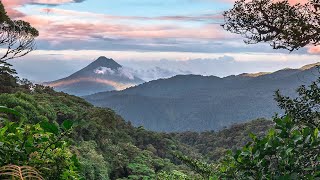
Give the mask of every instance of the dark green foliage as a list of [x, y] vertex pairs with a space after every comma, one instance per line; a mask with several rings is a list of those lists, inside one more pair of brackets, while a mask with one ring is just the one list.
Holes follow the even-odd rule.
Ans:
[[128, 179], [133, 179], [137, 180], [142, 179], [155, 179], [156, 175], [156, 173], [154, 169], [152, 160], [151, 155], [147, 152], [145, 152], [140, 155], [134, 158], [128, 165], [128, 172], [129, 174]]
[[169, 172], [162, 172], [158, 174], [157, 178], [163, 180], [188, 180], [201, 179], [201, 177], [192, 177], [188, 176], [182, 172], [174, 170], [175, 171]]
[[224, 177], [240, 179], [245, 179], [249, 178], [258, 179], [279, 179], [283, 178], [298, 179], [312, 179], [320, 176], [319, 162], [320, 162], [319, 156], [320, 142], [318, 128], [305, 127], [300, 129], [291, 117], [287, 117], [275, 119], [276, 124], [275, 129], [270, 130], [266, 137], [260, 139], [252, 135], [253, 141], [234, 154], [229, 156], [222, 164], [220, 168]]
[[[28, 94], [23, 93], [7, 94], [0, 95], [0, 102], [5, 105], [15, 109], [19, 109], [22, 114], [30, 119], [34, 122], [39, 122], [42, 118], [57, 124], [61, 124], [61, 127], [68, 126], [69, 121], [59, 123], [62, 117], [66, 117], [75, 124], [74, 132], [71, 136], [73, 143], [72, 149], [78, 156], [82, 169], [79, 173], [86, 179], [125, 179], [130, 177], [134, 178], [146, 176], [146, 172], [151, 172], [150, 177], [158, 176], [165, 177], [176, 176], [199, 177], [197, 172], [193, 172], [188, 168], [184, 166], [180, 166], [180, 161], [172, 155], [172, 151], [180, 151], [189, 156], [194, 158], [207, 159], [212, 162], [225, 154], [228, 149], [233, 149], [244, 144], [248, 141], [248, 135], [250, 131], [263, 135], [266, 130], [271, 126], [271, 122], [264, 120], [258, 120], [251, 123], [235, 125], [220, 132], [188, 133], [177, 133], [173, 134], [159, 133], [145, 130], [143, 127], [135, 128], [121, 118], [110, 109], [96, 108], [86, 102], [80, 98], [62, 93], [58, 93], [50, 91], [39, 91]], [[53, 133], [57, 131], [55, 127], [47, 130]]]
[[250, 139], [249, 134], [253, 133], [260, 137], [261, 136], [265, 135], [268, 130], [272, 127], [274, 123], [269, 120], [260, 119], [256, 120], [247, 123], [241, 124], [235, 124], [228, 128], [217, 132], [211, 131], [203, 132], [201, 133], [193, 132], [173, 133], [174, 138], [178, 140], [182, 143], [186, 144], [194, 148], [193, 152], [194, 151], [199, 153], [203, 155], [207, 162], [213, 162], [218, 160], [226, 154], [229, 149], [234, 151], [240, 147], [244, 146]]
[[0, 100], [1, 104], [7, 107], [12, 108], [13, 108], [21, 113], [26, 117], [29, 122], [37, 123], [43, 120], [53, 122], [56, 118], [56, 114], [54, 111], [54, 109], [47, 104], [42, 104], [42, 105], [29, 95], [22, 93], [18, 93], [14, 94], [0, 94]]
[[[25, 134], [19, 135], [21, 128], [40, 127], [42, 132], [52, 135], [53, 139], [49, 139], [45, 142], [51, 146], [45, 146], [44, 151], [53, 152], [46, 157], [55, 161], [46, 162], [46, 166], [38, 165], [44, 161], [28, 161], [27, 165], [32, 165], [39, 168], [49, 179], [55, 176], [60, 176], [63, 180], [70, 176], [78, 176], [83, 179], [153, 179], [157, 178], [168, 179], [172, 178], [181, 179], [236, 178], [240, 179], [255, 178], [285, 178], [289, 176], [294, 177], [307, 178], [317, 176], [319, 164], [318, 155], [319, 146], [317, 125], [319, 117], [317, 109], [319, 102], [319, 90], [318, 83], [314, 83], [308, 88], [302, 86], [298, 91], [300, 96], [295, 99], [284, 97], [277, 93], [276, 98], [281, 108], [285, 110], [288, 117], [274, 119], [275, 127], [264, 137], [266, 131], [274, 125], [271, 121], [257, 120], [250, 123], [234, 125], [219, 132], [206, 132], [200, 133], [190, 132], [169, 134], [152, 132], [140, 127], [136, 128], [109, 109], [97, 108], [80, 98], [62, 93], [58, 93], [49, 88], [31, 84], [26, 81], [24, 85], [19, 86], [13, 91], [24, 91], [11, 94], [0, 94], [0, 103], [15, 110], [12, 115], [2, 117], [10, 118], [12, 125], [19, 128], [12, 131], [19, 139], [26, 138]], [[17, 151], [15, 156], [20, 158], [12, 161], [18, 164], [27, 161], [25, 152]], [[254, 139], [240, 150], [236, 151], [237, 147], [244, 145], [249, 141], [248, 135], [251, 131], [258, 135], [250, 135]], [[18, 126], [20, 122], [20, 115], [25, 119], [26, 126]], [[75, 127], [73, 133], [65, 137], [67, 131], [71, 126]], [[55, 148], [61, 149], [63, 153], [47, 150], [53, 148], [52, 143]], [[227, 149], [232, 149], [222, 160], [216, 161], [226, 153]], [[56, 145], [56, 141], [60, 140], [61, 134], [66, 139]], [[0, 107], [4, 111], [10, 113], [10, 110]], [[45, 171], [47, 166], [50, 166], [50, 171]], [[188, 166], [180, 165], [184, 161]], [[71, 154], [76, 154], [79, 161]], [[42, 148], [32, 149], [36, 152]], [[28, 87], [34, 87], [31, 91]], [[14, 114], [17, 110], [20, 114]], [[36, 159], [42, 156], [38, 154]], [[67, 142], [72, 143], [69, 147]], [[172, 152], [183, 152], [178, 154]]]
[[292, 99], [288, 97], [284, 96], [282, 96], [278, 90], [276, 93], [276, 98], [275, 98], [278, 103], [280, 108], [284, 109], [286, 113], [287, 114], [292, 117], [293, 117], [293, 121], [300, 127], [308, 126], [309, 127], [315, 128], [319, 127], [320, 121], [319, 119], [320, 117], [319, 107], [320, 103], [320, 90], [319, 86], [320, 78], [318, 81], [314, 82], [307, 89], [307, 87], [303, 85], [304, 86], [299, 87], [297, 91], [299, 96], [296, 98]]
[[214, 165], [213, 164], [209, 164], [201, 161], [192, 159], [187, 156], [184, 155], [178, 152], [174, 152], [174, 155], [179, 159], [185, 163], [194, 171], [200, 174], [203, 178], [207, 179], [216, 174], [211, 170], [214, 169]]
[[0, 89], [0, 93], [4, 93], [7, 92], [11, 93], [15, 91], [13, 90], [18, 87], [17, 78], [13, 76], [16, 74], [16, 71], [12, 69], [11, 70], [11, 65], [7, 63], [1, 63], [0, 61], [0, 82], [1, 86]]
[[[72, 146], [68, 150], [77, 154], [80, 163], [82, 167], [78, 173], [85, 179], [121, 179], [143, 177], [149, 175], [145, 172], [154, 172], [148, 176], [153, 180], [159, 172], [170, 172], [174, 170], [181, 171], [188, 175], [187, 167], [177, 165], [179, 164], [169, 152], [176, 150], [185, 152], [189, 151], [187, 146], [180, 143], [167, 134], [156, 133], [139, 128], [135, 128], [125, 121], [111, 110], [102, 108], [96, 108], [86, 102], [80, 98], [62, 93], [58, 93], [50, 91], [43, 91], [18, 92], [14, 94], [0, 94], [0, 103], [6, 106], [17, 110], [28, 119], [27, 122], [32, 123], [39, 124], [43, 130], [54, 135], [58, 135], [61, 130], [69, 129], [72, 124], [74, 124], [74, 129], [73, 133], [69, 135]], [[13, 117], [13, 121], [18, 122], [17, 117]]]
[[204, 177], [216, 177], [230, 179], [315, 179], [320, 178], [320, 155], [319, 110], [319, 101], [320, 93], [319, 86], [319, 81], [312, 83], [309, 88], [302, 86], [298, 89], [299, 96], [293, 99], [282, 96], [278, 91], [276, 94], [276, 99], [280, 107], [285, 110], [286, 115], [280, 118], [276, 116], [274, 119], [275, 127], [268, 131], [267, 135], [260, 137], [250, 133], [252, 140], [243, 147], [235, 152], [230, 151], [221, 161], [211, 168], [203, 165], [202, 161], [190, 159], [189, 157], [179, 157], [195, 170], [201, 170]]
[[82, 166], [80, 173], [81, 173], [81, 176], [88, 180], [101, 180], [110, 179], [109, 175], [112, 169], [111, 168], [111, 164], [106, 161], [101, 153], [101, 152], [96, 151], [98, 150], [96, 142], [92, 141], [83, 141], [77, 146], [75, 151], [76, 151], [79, 156], [79, 161]]
[[[143, 129], [143, 127], [135, 128], [129, 123], [125, 122], [122, 118], [109, 109], [99, 108], [94, 107], [80, 98], [62, 93], [58, 93], [44, 87], [39, 87], [37, 90], [0, 95], [0, 103], [14, 109], [18, 110], [23, 116], [28, 118], [29, 123], [38, 123], [47, 133], [57, 134], [57, 131], [68, 129], [74, 123], [74, 131], [70, 136], [71, 146], [68, 151], [77, 155], [81, 166], [78, 174], [84, 179], [133, 179], [150, 178], [148, 179], [177, 177], [179, 179], [201, 179], [200, 174], [205, 177], [209, 177], [216, 173], [222, 166], [214, 162], [225, 154], [228, 149], [236, 149], [249, 141], [248, 134], [252, 131], [258, 135], [258, 137], [263, 136], [267, 130], [272, 127], [272, 122], [264, 120], [257, 120], [250, 123], [234, 125], [229, 129], [225, 129], [219, 132], [211, 132], [195, 133], [191, 132], [166, 134], [167, 133], [157, 133]], [[182, 152], [183, 156], [176, 158], [176, 154], [171, 152]], [[189, 163], [189, 168], [181, 164], [181, 160]], [[19, 122], [18, 117], [13, 116], [12, 121]], [[55, 126], [49, 126], [52, 122]], [[193, 160], [194, 159], [201, 159], [201, 161]]]
[[19, 114], [19, 112], [12, 109], [8, 108], [4, 106], [0, 106], [0, 112], [3, 113], [9, 114], [21, 117], [22, 116], [20, 112]]

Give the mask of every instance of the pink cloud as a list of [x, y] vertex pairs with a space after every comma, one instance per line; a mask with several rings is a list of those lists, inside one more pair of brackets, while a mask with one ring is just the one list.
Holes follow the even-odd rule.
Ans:
[[69, 3], [74, 2], [74, 0], [30, 0], [32, 4], [33, 3], [45, 4], [54, 5]]
[[304, 4], [309, 2], [309, 0], [289, 0], [289, 3], [294, 4], [301, 3], [299, 4]]
[[24, 14], [18, 11], [17, 8], [23, 6], [27, 4], [41, 4], [52, 5], [56, 5], [68, 3], [77, 2], [74, 0], [2, 0], [2, 2], [4, 5], [7, 11], [9, 16], [13, 18], [16, 18], [24, 16]]
[[[25, 15], [18, 11], [17, 8], [27, 4], [38, 3], [53, 4], [51, 5], [73, 2], [76, 0], [2, 0], [9, 14], [10, 15], [29, 22], [40, 31], [39, 39], [46, 40], [53, 44], [58, 44], [66, 40], [95, 40], [99, 37], [104, 38], [116, 38], [139, 39], [166, 38], [179, 39], [211, 39], [221, 39], [232, 38], [231, 34], [226, 35], [226, 32], [218, 25], [206, 23], [202, 25], [197, 25], [192, 27], [171, 21], [209, 21], [213, 22], [222, 19], [222, 16], [218, 14], [210, 14], [194, 16], [167, 16], [151, 17], [129, 16], [119, 16], [87, 12], [83, 12], [53, 8], [34, 9], [39, 11], [48, 13], [48, 15]], [[145, 23], [135, 23], [138, 21], [145, 21], [143, 20], [164, 21], [159, 25], [153, 25]]]
[[48, 22], [47, 23], [45, 19], [41, 19], [35, 16], [31, 17], [31, 16], [25, 19], [34, 24], [34, 26], [39, 28], [41, 34], [40, 38], [53, 40], [60, 39], [60, 40], [67, 39], [72, 39], [76, 40], [80, 39], [85, 40], [89, 40], [95, 37], [103, 37], [110, 38], [114, 37], [123, 38], [183, 38], [212, 39], [218, 39], [227, 38], [224, 31], [220, 26], [214, 25], [206, 25], [198, 27], [188, 28], [182, 26], [174, 25], [160, 25], [156, 26], [148, 25], [139, 26], [135, 25], [131, 25], [96, 22], [97, 23], [66, 22], [61, 23], [57, 22]]
[[39, 10], [42, 12], [49, 13], [54, 15], [71, 16], [77, 18], [81, 17], [86, 18], [101, 18], [111, 20], [116, 20], [114, 19], [121, 20], [156, 20], [177, 21], [200, 21], [211, 20], [211, 21], [215, 20], [219, 20], [223, 19], [223, 18], [222, 14], [208, 14], [193, 16], [163, 16], [153, 17], [133, 16], [117, 16], [113, 15], [101, 14], [89, 12], [84, 12], [69, 10], [60, 9], [56, 8], [44, 8]]
[[[29, 22], [40, 31], [40, 38], [57, 42], [65, 39], [84, 40], [89, 40], [96, 37], [115, 38], [179, 38], [216, 39], [228, 38], [223, 30], [219, 25], [209, 24], [200, 26], [186, 27], [178, 23], [171, 22], [173, 21], [196, 21], [221, 20], [222, 16], [214, 14], [213, 15], [185, 16], [168, 16], [150, 17], [128, 16], [117, 16], [104, 14], [100, 14], [88, 12], [83, 12], [53, 8], [44, 8], [38, 10], [48, 13], [48, 15], [35, 15], [22, 17], [22, 19]], [[156, 20], [165, 21], [159, 25], [151, 25], [144, 23], [135, 23], [142, 20]], [[132, 23], [128, 23], [128, 21], [132, 21]]]
[[19, 17], [21, 17], [25, 15], [14, 8], [16, 8], [22, 5], [23, 3], [23, 1], [21, 0], [2, 0], [2, 2], [4, 5], [9, 16], [14, 18]]
[[312, 46], [308, 47], [308, 53], [313, 54], [320, 54], [320, 46]]

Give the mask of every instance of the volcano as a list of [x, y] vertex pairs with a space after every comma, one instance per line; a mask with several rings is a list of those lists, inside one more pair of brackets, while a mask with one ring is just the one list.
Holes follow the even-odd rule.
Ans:
[[84, 68], [65, 78], [60, 79], [55, 81], [49, 82], [43, 84], [54, 88], [55, 90], [78, 96], [83, 96], [105, 91], [122, 90], [145, 82], [131, 73], [130, 70], [122, 66], [112, 59], [102, 56]]

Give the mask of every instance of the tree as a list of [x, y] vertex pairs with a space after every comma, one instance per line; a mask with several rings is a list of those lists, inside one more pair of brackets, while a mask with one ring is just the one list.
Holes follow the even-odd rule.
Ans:
[[29, 53], [35, 49], [35, 39], [40, 33], [27, 22], [20, 20], [12, 20], [7, 14], [1, 0], [0, 3], [0, 60], [0, 85], [1, 83], [0, 93], [7, 92], [12, 92], [12, 89], [18, 85], [18, 81], [16, 77], [14, 77], [16, 71], [10, 67], [13, 66], [6, 61], [8, 60], [24, 56]]
[[224, 29], [233, 33], [240, 34], [246, 38], [245, 43], [252, 44], [263, 42], [267, 42], [275, 49], [286, 49], [290, 51], [297, 50], [308, 45], [312, 45], [316, 46], [320, 44], [320, 12], [318, 0], [309, 0], [307, 3], [303, 4], [298, 3], [293, 5], [288, 2], [288, 0], [281, 1], [265, 0], [255, 0], [249, 1], [243, 0], [239, 0], [235, 2], [234, 6], [231, 10], [224, 12], [225, 24], [222, 25]]
[[19, 57], [21, 57], [27, 54], [35, 49], [35, 39], [39, 34], [39, 32], [27, 22], [20, 20], [12, 20], [9, 18], [1, 1], [0, 2], [0, 47], [6, 50], [4, 52], [0, 57], [0, 64], [4, 65], [5, 66], [9, 66], [6, 62], [7, 60]]

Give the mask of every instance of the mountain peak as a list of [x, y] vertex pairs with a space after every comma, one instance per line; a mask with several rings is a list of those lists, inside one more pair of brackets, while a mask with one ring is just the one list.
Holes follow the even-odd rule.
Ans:
[[127, 69], [122, 67], [122, 66], [112, 59], [102, 56], [97, 59], [84, 68], [76, 72], [65, 78], [50, 82], [46, 83], [45, 84], [55, 88], [56, 90], [80, 96], [92, 94], [105, 91], [120, 90], [139, 84], [144, 82], [143, 80], [137, 77], [133, 74]]
[[86, 69], [94, 70], [98, 68], [103, 67], [109, 68], [113, 70], [116, 70], [122, 67], [122, 66], [112, 59], [108, 58], [107, 58], [104, 56], [100, 56], [100, 57], [86, 67]]

